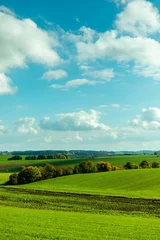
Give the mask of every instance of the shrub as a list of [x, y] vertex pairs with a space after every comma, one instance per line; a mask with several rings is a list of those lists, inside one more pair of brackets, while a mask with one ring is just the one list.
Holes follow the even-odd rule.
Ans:
[[10, 160], [22, 160], [22, 157], [20, 156], [14, 156], [10, 158], [7, 159]]
[[37, 160], [37, 156], [27, 156], [26, 155], [25, 160]]
[[124, 164], [124, 168], [127, 169], [138, 169], [138, 165], [134, 162], [127, 162], [125, 166]]
[[9, 178], [9, 184], [13, 185], [17, 185], [18, 183], [18, 173], [14, 173], [10, 175]]
[[50, 164], [46, 164], [46, 166], [44, 166], [43, 173], [42, 172], [44, 179], [48, 179], [57, 177], [59, 172], [58, 173], [57, 167], [54, 166]]
[[88, 161], [81, 162], [78, 166], [78, 172], [81, 173], [95, 173], [97, 171], [97, 167], [96, 166], [92, 161], [88, 160]]
[[74, 175], [75, 174], [79, 174], [79, 169], [78, 165], [76, 165], [73, 170]]
[[153, 162], [152, 164], [152, 168], [159, 168], [160, 166], [158, 162]]
[[124, 167], [120, 165], [118, 166], [113, 166], [112, 171], [123, 170], [124, 170]]
[[150, 167], [148, 162], [146, 161], [142, 161], [139, 165], [140, 168], [149, 168]]
[[111, 171], [113, 168], [112, 164], [108, 162], [106, 162], [100, 161], [102, 162], [98, 162], [97, 165], [97, 170], [101, 172], [107, 171]]
[[41, 179], [41, 173], [38, 167], [28, 166], [30, 167], [26, 167], [21, 170], [18, 175], [18, 183], [20, 184], [24, 184], [33, 182], [37, 181]]
[[66, 175], [72, 175], [73, 173], [73, 169], [71, 167], [67, 167], [65, 170]]
[[61, 167], [57, 166], [55, 166], [56, 172], [56, 177], [57, 177], [65, 175], [65, 169]]

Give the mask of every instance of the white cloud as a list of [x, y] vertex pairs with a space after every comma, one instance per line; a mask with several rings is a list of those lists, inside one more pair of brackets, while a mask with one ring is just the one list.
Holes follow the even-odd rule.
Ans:
[[37, 24], [30, 19], [21, 19], [13, 15], [9, 9], [8, 10], [2, 6], [0, 8], [0, 53], [1, 51], [0, 58], [0, 71], [5, 72], [11, 68], [20, 67], [22, 68], [26, 67], [28, 61], [41, 64], [45, 64], [49, 66], [54, 66], [60, 63], [61, 59], [57, 53], [54, 49], [57, 45], [57, 39], [54, 39], [47, 31], [43, 30], [37, 26]]
[[91, 109], [91, 110], [87, 112], [83, 111], [68, 113], [57, 114], [56, 116], [60, 119], [59, 120], [55, 122], [50, 120], [51, 119], [47, 117], [41, 120], [39, 125], [42, 129], [46, 130], [55, 131], [84, 131], [99, 130], [108, 131], [109, 129], [109, 127], [108, 126], [104, 124], [99, 122], [100, 118], [100, 113], [96, 111]]
[[121, 106], [118, 104], [111, 104], [111, 107], [115, 108], [119, 108]]
[[19, 133], [26, 134], [28, 133], [33, 134], [37, 134], [38, 132], [36, 128], [34, 126], [35, 122], [35, 118], [31, 118], [25, 117], [27, 118], [20, 118], [16, 123], [16, 131]]
[[[134, 1], [136, 0], [110, 0], [114, 2], [119, 6], [121, 4], [126, 4], [130, 2]], [[139, 0], [142, 1], [144, 0]]]
[[138, 35], [146, 36], [146, 35], [155, 33], [160, 31], [160, 17], [159, 12], [157, 8], [153, 6], [153, 4], [147, 1], [143, 0], [134, 0], [129, 3], [122, 12], [117, 15], [117, 19], [115, 23], [116, 26], [119, 31], [122, 32], [131, 34], [135, 36], [140, 36]]
[[143, 69], [150, 69], [150, 76], [155, 76], [157, 70], [159, 74], [158, 68], [160, 68], [160, 43], [154, 39], [141, 37], [135, 37], [133, 38], [129, 36], [124, 36], [118, 37], [117, 31], [113, 31], [109, 32], [108, 31], [99, 35], [99, 39], [93, 43], [78, 42], [76, 45], [78, 54], [78, 61], [83, 62], [93, 61], [97, 59], [106, 59], [110, 60], [111, 59], [117, 61], [118, 63], [129, 62], [133, 63], [136, 67], [138, 65], [141, 70], [141, 75], [147, 75], [143, 71]]
[[44, 138], [44, 142], [49, 143], [53, 142], [52, 141], [52, 137], [51, 136], [47, 136]]
[[17, 105], [16, 108], [19, 109], [27, 109], [29, 107], [26, 105]]
[[78, 131], [76, 135], [76, 140], [79, 141], [83, 141], [83, 138], [79, 135]]
[[12, 80], [3, 73], [0, 73], [0, 95], [13, 94], [17, 92], [18, 88], [14, 86], [13, 87]]
[[67, 82], [65, 83], [67, 84], [61, 85], [55, 84], [51, 85], [51, 88], [56, 88], [63, 89], [74, 88], [79, 87], [83, 85], [94, 85], [98, 82], [97, 81], [93, 81], [86, 79], [82, 78], [84, 79], [77, 79], [71, 80]]
[[45, 79], [50, 81], [53, 80], [58, 80], [67, 76], [67, 72], [61, 69], [53, 71], [48, 71], [43, 74], [42, 79]]
[[111, 132], [111, 135], [113, 139], [118, 139], [118, 135], [117, 132]]
[[139, 115], [134, 119], [131, 121], [129, 121], [129, 125], [134, 126], [132, 127], [142, 128], [148, 130], [160, 129], [160, 108], [153, 107], [155, 108], [142, 109], [141, 115]]
[[69, 42], [76, 43], [78, 41], [88, 42], [92, 42], [97, 36], [97, 35], [96, 31], [88, 27], [84, 26], [82, 26], [77, 32], [76, 34], [72, 32], [65, 32], [65, 31], [61, 29], [62, 33], [62, 38], [69, 41]]
[[86, 76], [88, 76], [98, 80], [109, 81], [116, 76], [115, 75], [115, 74], [113, 69], [107, 69], [97, 70], [93, 70], [90, 68], [86, 66], [81, 66], [81, 69], [85, 71], [84, 72], [83, 75]]

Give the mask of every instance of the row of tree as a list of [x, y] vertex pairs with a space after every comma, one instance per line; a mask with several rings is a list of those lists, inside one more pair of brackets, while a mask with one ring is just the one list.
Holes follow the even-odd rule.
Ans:
[[[34, 155], [30, 156], [26, 156], [25, 159], [26, 160], [39, 160], [54, 159], [71, 159], [71, 156], [66, 154], [50, 154], [48, 155], [41, 155], [35, 156], [37, 155], [33, 156]], [[14, 156], [13, 156], [7, 159], [10, 160], [21, 160], [23, 159], [22, 156], [16, 155]]]
[[[101, 161], [96, 164], [95, 165], [92, 161], [88, 160], [80, 163], [73, 168], [69, 167], [66, 168], [49, 164], [47, 164], [43, 167], [32, 167], [34, 166], [25, 167], [18, 173], [14, 173], [10, 175], [9, 179], [8, 184], [14, 185], [21, 184], [25, 184], [29, 183], [46, 179], [54, 178], [62, 176], [70, 175], [75, 174], [90, 173], [103, 172], [119, 170], [130, 169], [146, 168], [150, 168], [150, 164], [146, 161], [142, 161], [138, 166], [137, 164], [133, 162], [129, 162], [127, 163], [123, 166], [113, 166], [111, 163], [107, 162]], [[154, 168], [159, 168], [159, 163], [153, 161], [152, 166]]]

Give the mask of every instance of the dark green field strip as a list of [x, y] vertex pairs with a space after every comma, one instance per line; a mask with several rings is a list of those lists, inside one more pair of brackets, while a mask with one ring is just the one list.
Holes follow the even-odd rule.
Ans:
[[135, 198], [117, 197], [86, 194], [65, 193], [61, 192], [55, 192], [36, 190], [31, 190], [11, 188], [0, 188], [0, 204], [2, 205], [28, 208], [45, 209], [65, 211], [80, 212], [86, 212], [104, 214], [115, 214], [118, 212], [122, 214], [150, 216], [160, 217], [160, 200], [152, 199]]

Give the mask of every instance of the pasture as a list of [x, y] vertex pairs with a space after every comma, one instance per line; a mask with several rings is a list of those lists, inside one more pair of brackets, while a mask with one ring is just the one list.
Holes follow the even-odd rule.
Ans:
[[[160, 235], [160, 176], [160, 169], [145, 169], [116, 171], [86, 174], [78, 174], [50, 179], [28, 184], [15, 186], [7, 186], [3, 185], [6, 181], [11, 173], [19, 170], [22, 166], [33, 165], [43, 166], [47, 163], [50, 163], [61, 166], [74, 166], [85, 159], [55, 160], [50, 160], [8, 161], [6, 157], [0, 157], [0, 220], [2, 224], [0, 226], [0, 239], [17, 240], [40, 240], [44, 239], [63, 240], [81, 240], [86, 239], [99, 240], [103, 239], [118, 240], [158, 240]], [[139, 163], [146, 159], [150, 164], [154, 161], [160, 161], [156, 156], [146, 156], [140, 155], [138, 156], [118, 156], [92, 159], [93, 162], [103, 161], [107, 161], [115, 165], [124, 165], [127, 161]]]
[[101, 173], [79, 174], [68, 176], [60, 177], [53, 179], [45, 180], [33, 183], [20, 186], [20, 188], [44, 190], [49, 191], [55, 191], [81, 193], [99, 194], [113, 196], [141, 197], [148, 198], [160, 198], [160, 169], [140, 169], [136, 170], [128, 170], [105, 172]]

